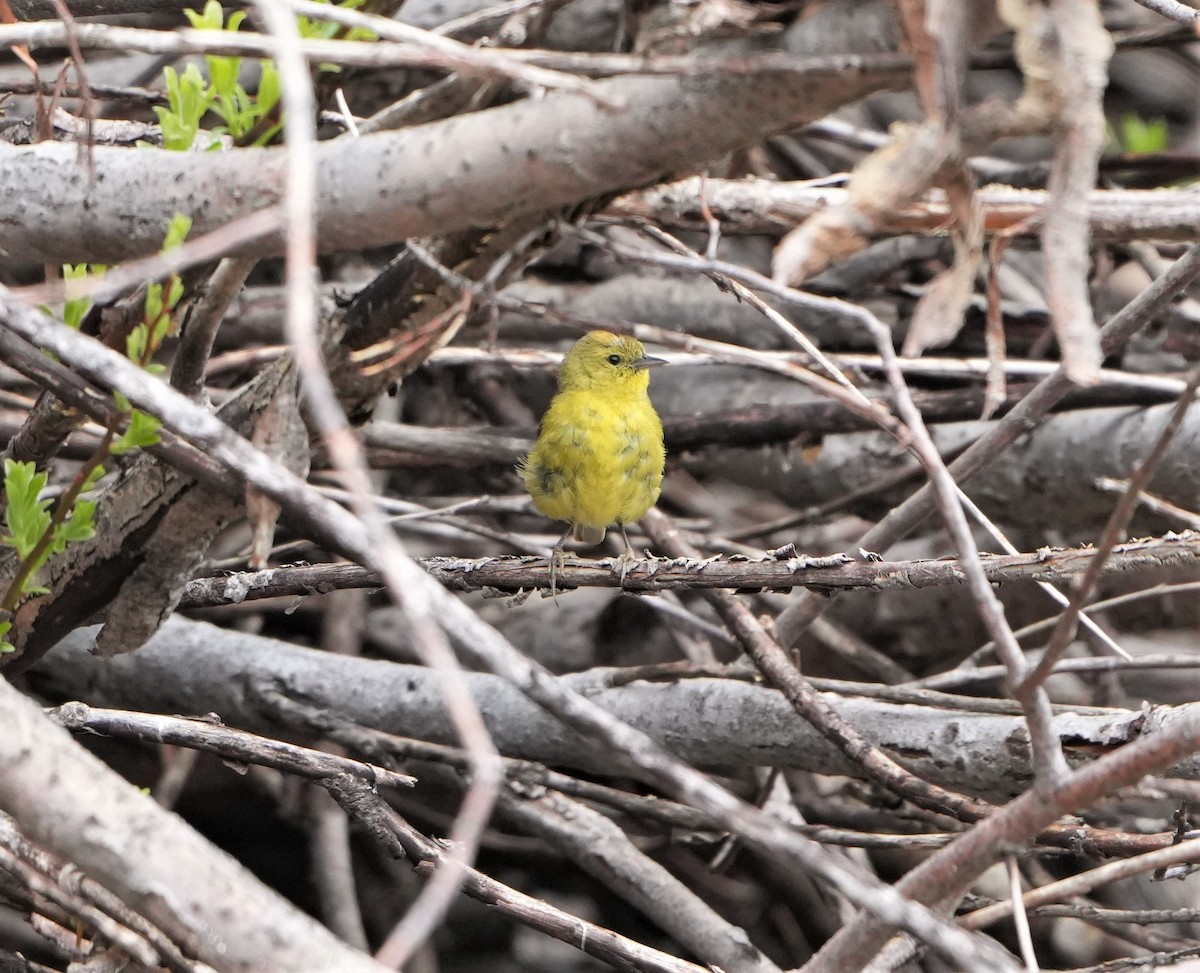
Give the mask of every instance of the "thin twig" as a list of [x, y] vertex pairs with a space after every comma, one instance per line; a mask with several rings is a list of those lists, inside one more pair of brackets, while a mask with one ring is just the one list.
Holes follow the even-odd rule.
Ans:
[[[1104, 864], [1026, 893], [1018, 900], [1023, 908], [1030, 908], [1059, 901], [1123, 879], [1174, 864], [1200, 861], [1200, 839], [1194, 838], [1167, 848]], [[1003, 901], [960, 917], [959, 921], [966, 927], [976, 929], [982, 928], [1012, 913], [1014, 901]]]
[[254, 257], [224, 258], [203, 286], [195, 303], [189, 310], [184, 322], [179, 348], [172, 367], [171, 384], [183, 394], [194, 397], [203, 391], [204, 381], [216, 335], [225, 315], [257, 261]]
[[324, 363], [317, 330], [316, 253], [315, 97], [296, 22], [283, 0], [256, 0], [277, 44], [276, 59], [282, 81], [287, 157], [286, 211], [288, 224], [286, 269], [287, 291], [286, 333], [305, 383], [307, 402], [328, 450], [350, 493], [356, 514], [371, 532], [383, 575], [396, 602], [404, 606], [413, 630], [415, 648], [429, 667], [437, 673], [451, 718], [473, 760], [473, 778], [452, 831], [449, 860], [460, 867], [441, 868], [403, 919], [389, 935], [377, 955], [380, 962], [398, 970], [440, 922], [466, 876], [461, 866], [472, 861], [502, 781], [499, 759], [478, 708], [468, 691], [458, 662], [430, 604], [409, 586], [406, 575], [415, 569], [373, 498], [374, 492], [361, 449], [342, 410]]
[[223, 725], [219, 722], [93, 707], [77, 701], [46, 710], [47, 715], [55, 722], [73, 732], [129, 740], [166, 744], [209, 752], [236, 763], [257, 764], [317, 781], [339, 775], [350, 775], [372, 786], [413, 787], [415, 778], [382, 767], [273, 739]]
[[[772, 590], [802, 587], [823, 593], [854, 590], [904, 590], [964, 584], [964, 570], [955, 558], [860, 562], [842, 553], [825, 557], [688, 557], [638, 559], [628, 566], [623, 582], [614, 571], [614, 558], [567, 557], [557, 575], [560, 589], [595, 587], [649, 592], [662, 590], [719, 588]], [[375, 570], [355, 564], [312, 564], [219, 575], [190, 581], [183, 595], [183, 607], [194, 608], [341, 589], [385, 587], [384, 578]], [[442, 584], [459, 591], [493, 590], [511, 592], [549, 588], [549, 571], [543, 554], [523, 556], [487, 556], [479, 558], [431, 557], [416, 560]], [[1084, 573], [1093, 559], [1094, 548], [1040, 549], [1036, 551], [1010, 555], [982, 554], [983, 570], [989, 585], [1021, 581], [1072, 582]], [[1200, 534], [1189, 532], [1119, 545], [1105, 568], [1105, 575], [1120, 576], [1200, 564]]]
[[1139, 4], [1175, 22], [1200, 30], [1200, 11], [1177, 0], [1134, 0]]
[[1034, 670], [1026, 675], [1022, 690], [1041, 684], [1068, 646], [1075, 632], [1078, 617], [1098, 580], [1105, 561], [1122, 536], [1137, 507], [1139, 494], [1150, 482], [1195, 400], [1196, 391], [1200, 386], [1200, 365], [1196, 365], [1190, 373], [1186, 387], [1159, 436], [1145, 457], [1131, 475], [1128, 487], [1111, 513], [1099, 540], [1091, 563], [1077, 586], [1052, 635], [1042, 659]]
[[67, 300], [88, 297], [97, 302], [107, 301], [142, 283], [181, 273], [189, 268], [221, 258], [231, 251], [245, 248], [267, 237], [278, 235], [284, 223], [284, 212], [282, 208], [271, 207], [231, 221], [208, 233], [190, 238], [177, 248], [139, 259], [127, 261], [118, 267], [108, 268], [104, 274], [66, 280], [54, 277], [41, 284], [15, 289], [11, 293], [32, 305], [60, 304]]
[[1021, 907], [1021, 876], [1016, 857], [1010, 854], [1005, 856], [1005, 862], [1010, 888], [1010, 902], [1022, 958], [1025, 964], [1027, 973], [1038, 973], [1039, 968], [1035, 953], [1026, 910]]

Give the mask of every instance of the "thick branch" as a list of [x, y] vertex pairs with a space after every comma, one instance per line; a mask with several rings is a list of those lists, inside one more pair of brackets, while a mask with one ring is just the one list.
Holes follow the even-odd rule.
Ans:
[[[768, 181], [706, 180], [702, 189], [697, 177], [620, 196], [605, 211], [610, 215], [642, 218], [677, 228], [705, 229], [704, 204], [720, 222], [725, 233], [784, 233], [811, 215], [846, 202], [847, 189]], [[1154, 190], [1096, 190], [1085, 195], [1087, 225], [1092, 238], [1113, 240], [1154, 239], [1188, 241], [1194, 239], [1195, 227], [1200, 218], [1200, 202], [1192, 192], [1168, 189]], [[986, 232], [993, 233], [1025, 227], [1033, 234], [1049, 203], [1049, 192], [990, 186], [976, 192]], [[942, 190], [932, 190], [919, 200], [887, 212], [879, 229], [883, 233], [943, 234], [951, 214], [949, 202]]]
[[[842, 104], [897, 81], [903, 72], [857, 73], [855, 58], [820, 60], [815, 68], [754, 76], [697, 75], [675, 78], [623, 78], [595, 83], [606, 99], [626, 105], [620, 111], [602, 107], [587, 95], [558, 93], [399, 132], [323, 142], [317, 145], [319, 247], [324, 251], [365, 248], [489, 225], [656, 180], [679, 168], [690, 169], [772, 132], [823, 116]], [[94, 179], [78, 166], [75, 146], [44, 142], [30, 147], [0, 146], [0, 254], [18, 254], [29, 261], [117, 261], [157, 250], [168, 222], [177, 211], [193, 218], [193, 236], [283, 200], [283, 149], [243, 149], [222, 153], [178, 153], [94, 147]], [[253, 247], [258, 256], [281, 252], [280, 237]]]
[[[973, 477], [964, 488], [981, 507], [1007, 524], [1030, 526], [1052, 525], [1060, 531], [1079, 531], [1103, 520], [1114, 501], [1095, 488], [1099, 478], [1126, 478], [1132, 462], [1157, 435], [1170, 414], [1169, 405], [1137, 409], [1098, 409], [1054, 415], [1009, 448], [1004, 464], [993, 464], [986, 476]], [[735, 480], [767, 488], [784, 498], [802, 497], [812, 505], [870, 488], [912, 466], [909, 454], [881, 432], [825, 437], [820, 455], [813, 462], [801, 463], [798, 455], [730, 454], [712, 465]], [[1194, 457], [1200, 441], [1200, 415], [1190, 414], [1181, 427], [1149, 489], [1186, 509], [1200, 509], [1200, 490], [1194, 472]], [[997, 430], [997, 423], [947, 423], [931, 430], [942, 455], [951, 454]], [[894, 494], [876, 495], [857, 511], [869, 516], [899, 499]]]
[[[281, 693], [354, 722], [401, 736], [449, 744], [455, 738], [433, 673], [420, 667], [322, 653], [174, 617], [141, 650], [109, 661], [98, 660], [88, 652], [89, 629], [71, 634], [35, 670], [39, 687], [57, 697], [83, 700], [95, 706], [134, 707], [176, 713], [217, 713], [228, 723], [268, 733], [278, 731], [262, 694]], [[616, 685], [622, 671], [599, 669], [563, 678], [568, 686], [675, 751], [679, 757], [703, 767], [790, 766], [825, 774], [857, 775], [862, 772], [796, 714], [779, 692], [737, 680], [700, 678], [677, 682]], [[984, 714], [825, 695], [826, 700], [875, 743], [901, 754], [911, 771], [945, 786], [994, 798], [1009, 798], [1030, 782], [1024, 721], [1017, 715]], [[552, 764], [612, 771], [612, 756], [571, 732], [503, 680], [487, 674], [467, 674], [472, 693], [483, 712], [495, 744], [503, 754]], [[1189, 708], [1160, 707], [1147, 716], [1139, 711], [1098, 710], [1088, 714], [1058, 714], [1056, 728], [1075, 760], [1086, 759], [1158, 729]], [[1173, 769], [1173, 775], [1200, 779], [1200, 765], [1191, 760]]]
[[0, 808], [13, 816], [25, 834], [59, 856], [73, 862], [182, 945], [185, 951], [221, 971], [287, 970], [377, 973], [384, 968], [346, 945], [208, 843], [173, 813], [168, 812], [76, 744], [64, 730], [53, 725], [34, 703], [0, 679], [0, 703], [5, 714], [5, 732], [0, 739]]

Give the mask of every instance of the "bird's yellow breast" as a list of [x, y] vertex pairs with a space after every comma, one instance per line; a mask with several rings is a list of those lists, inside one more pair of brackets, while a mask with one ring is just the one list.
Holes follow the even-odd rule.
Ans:
[[629, 524], [639, 519], [655, 504], [660, 492], [665, 458], [662, 425], [643, 387], [622, 395], [618, 389], [604, 394], [592, 389], [559, 391], [546, 413], [534, 448], [520, 470], [537, 508], [550, 518], [573, 524], [577, 534], [603, 537], [604, 529], [613, 524]]

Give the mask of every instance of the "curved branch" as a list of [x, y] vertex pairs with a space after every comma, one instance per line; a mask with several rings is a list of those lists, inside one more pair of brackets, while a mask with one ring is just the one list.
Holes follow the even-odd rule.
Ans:
[[[679, 78], [621, 78], [595, 83], [605, 100], [626, 105], [620, 110], [605, 109], [586, 95], [562, 92], [399, 132], [328, 141], [316, 145], [320, 250], [360, 249], [500, 223], [625, 188], [650, 183], [679, 168], [691, 169], [761, 136], [823, 116], [840, 105], [898, 81], [904, 72], [861, 73], [854, 58], [826, 58], [790, 71], [740, 76], [701, 73]], [[0, 253], [19, 254], [28, 261], [116, 261], [156, 251], [175, 212], [193, 217], [193, 235], [283, 201], [283, 149], [243, 149], [222, 153], [182, 153], [94, 147], [94, 180], [78, 166], [74, 145], [43, 143], [28, 147], [0, 146]], [[281, 237], [254, 245], [258, 256], [281, 252]]]

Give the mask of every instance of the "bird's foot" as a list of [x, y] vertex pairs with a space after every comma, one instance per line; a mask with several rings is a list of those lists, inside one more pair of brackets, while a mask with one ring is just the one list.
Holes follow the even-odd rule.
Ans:
[[557, 581], [559, 576], [565, 569], [565, 562], [564, 545], [572, 529], [569, 525], [550, 552], [549, 563], [549, 580], [550, 595], [557, 605]]
[[614, 561], [614, 566], [619, 572], [620, 586], [624, 591], [626, 577], [630, 569], [636, 564], [639, 559], [632, 546], [627, 535], [625, 527], [622, 523], [620, 527], [626, 550]]
[[549, 584], [550, 596], [557, 604], [557, 583], [559, 575], [565, 570], [565, 555], [562, 546], [559, 545], [552, 549], [549, 559]]
[[636, 565], [639, 560], [638, 556], [631, 547], [627, 547], [624, 552], [615, 559], [614, 564], [614, 568], [618, 571], [620, 583], [620, 587], [624, 590], [626, 577], [629, 571]]

